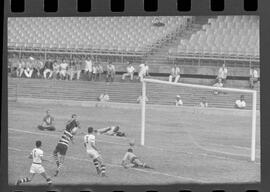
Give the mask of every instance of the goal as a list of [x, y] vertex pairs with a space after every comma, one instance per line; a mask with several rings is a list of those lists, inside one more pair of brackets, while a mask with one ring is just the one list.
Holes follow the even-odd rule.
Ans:
[[[255, 161], [256, 153], [256, 133], [257, 103], [257, 91], [255, 90], [240, 89], [234, 88], [218, 88], [211, 86], [181, 83], [173, 83], [171, 82], [153, 79], [143, 79], [142, 84], [141, 118], [141, 135], [140, 144], [145, 146], [146, 138], [146, 131], [150, 129], [152, 122], [146, 123], [149, 120], [147, 108], [152, 108], [152, 111], [159, 108], [163, 108], [167, 106], [167, 112], [163, 114], [161, 113], [156, 115], [165, 119], [166, 115], [172, 112], [172, 115], [179, 112], [173, 110], [181, 110], [192, 111], [190, 112], [194, 117], [195, 121], [200, 121], [199, 114], [195, 113], [197, 109], [203, 113], [212, 109], [213, 109], [219, 113], [219, 111], [225, 111], [223, 112], [232, 118], [227, 120], [231, 122], [234, 118], [237, 124], [238, 119], [237, 114], [244, 113], [249, 114], [246, 118], [249, 123], [248, 126], [240, 125], [232, 125], [237, 128], [241, 126], [241, 130], [248, 134], [243, 137], [250, 137], [245, 139], [243, 142], [240, 141], [242, 139], [239, 135], [239, 144], [240, 143], [245, 143], [247, 150], [250, 150], [250, 155], [247, 154], [247, 157], [250, 156], [251, 161]], [[234, 103], [236, 99], [239, 99], [240, 95], [245, 95], [249, 99], [246, 109], [242, 110], [238, 109], [234, 109]], [[196, 105], [203, 94], [204, 96], [212, 99], [208, 101], [209, 106], [205, 110]], [[184, 103], [182, 107], [176, 107], [174, 103], [175, 96], [178, 92], [184, 96], [183, 101]], [[235, 136], [232, 131], [228, 132], [228, 136], [225, 137], [224, 132], [220, 133], [220, 138], [224, 133], [224, 140]], [[220, 115], [220, 119], [224, 118], [225, 115]], [[215, 95], [216, 92], [222, 96]], [[222, 121], [218, 124], [222, 126]], [[201, 136], [200, 139], [206, 141]], [[145, 102], [147, 97], [149, 101]], [[196, 129], [196, 133], [200, 131]], [[209, 129], [209, 133], [213, 132]], [[164, 133], [160, 132], [161, 136]], [[171, 137], [174, 137], [173, 132]], [[226, 141], [228, 144], [230, 141]]]

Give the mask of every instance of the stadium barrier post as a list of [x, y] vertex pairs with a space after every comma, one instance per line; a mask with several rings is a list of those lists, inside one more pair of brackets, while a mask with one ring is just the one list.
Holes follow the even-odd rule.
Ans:
[[145, 105], [146, 89], [146, 83], [143, 78], [142, 83], [142, 94], [141, 103], [142, 107], [141, 116], [142, 114], [141, 119], [141, 145], [143, 146], [145, 143]]
[[256, 91], [254, 92], [253, 93], [252, 110], [252, 134], [251, 151], [251, 161], [255, 161], [255, 157], [256, 155], [255, 151], [256, 147], [256, 111], [257, 99], [257, 95]]

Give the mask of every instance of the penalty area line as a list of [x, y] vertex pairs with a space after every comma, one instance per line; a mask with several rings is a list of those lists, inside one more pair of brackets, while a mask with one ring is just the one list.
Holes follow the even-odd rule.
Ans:
[[[128, 169], [130, 170], [134, 170], [138, 172], [142, 172], [154, 175], [160, 175], [168, 177], [170, 177], [187, 181], [191, 182], [189, 181], [200, 183], [208, 183], [209, 181], [202, 180], [200, 179], [196, 179], [182, 176], [167, 174], [169, 173], [164, 173], [156, 171], [152, 171], [144, 169], [132, 168]], [[79, 158], [71, 156], [67, 156], [66, 158], [72, 160], [76, 160], [83, 161], [92, 162], [91, 160], [87, 159]], [[25, 150], [12, 147], [8, 147], [9, 151], [10, 150], [21, 152], [29, 152], [29, 150]], [[111, 164], [107, 163], [106, 165], [110, 166], [111, 167], [116, 167], [125, 169], [120, 165], [116, 164]], [[48, 156], [51, 157], [53, 156]]]

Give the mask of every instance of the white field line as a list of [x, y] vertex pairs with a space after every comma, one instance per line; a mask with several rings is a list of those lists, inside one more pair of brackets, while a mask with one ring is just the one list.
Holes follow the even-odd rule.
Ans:
[[[172, 177], [174, 178], [183, 180], [188, 181], [192, 181], [198, 183], [205, 183], [209, 182], [209, 181], [198, 179], [197, 179], [186, 177], [175, 175], [173, 175], [156, 171], [151, 171], [143, 169], [131, 168], [133, 170], [140, 172], [142, 172], [150, 174], [160, 175], [168, 177]], [[92, 162], [92, 161], [88, 159], [84, 159], [71, 156], [68, 156], [65, 158], [78, 161], [83, 161]], [[24, 150], [16, 148], [10, 147], [7, 148], [10, 150], [22, 152], [28, 152], [31, 150]], [[124, 168], [120, 165], [116, 164], [110, 164], [106, 163], [107, 166], [113, 167]]]
[[[230, 153], [223, 152], [214, 150], [210, 150], [206, 149], [198, 144], [189, 134], [187, 134], [191, 139], [196, 146], [201, 149], [205, 151], [219, 153], [229, 155], [239, 156], [242, 157], [246, 157], [248, 158], [249, 156], [242, 155]], [[188, 154], [186, 155], [190, 155], [205, 156], [203, 157], [207, 156], [215, 158], [224, 160], [225, 159], [238, 160], [238, 159], [227, 157], [221, 157], [216, 155], [210, 154], [212, 155], [205, 153], [198, 153], [186, 152], [182, 151], [181, 153]], [[36, 135], [48, 136], [55, 137], [59, 137], [59, 135], [55, 135], [51, 134], [43, 133], [29, 131], [16, 129], [11, 128], [7, 129], [10, 131], [26, 133]], [[108, 141], [102, 140], [98, 140], [97, 138], [97, 141], [105, 143], [114, 144], [123, 146], [127, 146], [127, 144], [125, 144], [117, 142]], [[159, 150], [164, 151], [170, 151], [165, 149], [151, 146], [143, 146], [146, 148]], [[258, 164], [260, 164], [261, 163], [255, 162], [253, 163]], [[240, 160], [238, 161], [242, 161], [244, 160]], [[175, 152], [174, 150], [173, 152]]]

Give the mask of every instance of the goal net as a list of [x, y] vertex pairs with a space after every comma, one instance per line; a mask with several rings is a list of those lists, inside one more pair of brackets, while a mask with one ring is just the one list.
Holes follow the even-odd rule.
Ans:
[[[163, 149], [166, 151], [176, 151], [190, 153], [201, 153], [214, 155], [248, 159], [249, 157], [253, 161], [260, 156], [259, 130], [258, 119], [259, 119], [257, 91], [253, 90], [230, 88], [218, 88], [210, 86], [180, 83], [173, 83], [166, 81], [151, 79], [143, 79], [142, 84], [141, 119], [141, 145]], [[236, 108], [235, 104], [237, 100], [245, 100], [246, 106], [242, 109]]]

